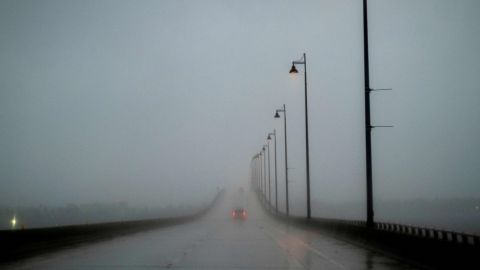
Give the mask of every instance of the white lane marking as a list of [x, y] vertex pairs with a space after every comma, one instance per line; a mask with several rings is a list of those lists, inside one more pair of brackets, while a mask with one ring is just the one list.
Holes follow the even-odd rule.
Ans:
[[[316, 249], [310, 245], [306, 243], [297, 237], [291, 235], [284, 231], [279, 229], [272, 226], [271, 228], [272, 228], [282, 234], [287, 235], [292, 239], [306, 248], [332, 264], [336, 265], [337, 266], [342, 269], [349, 269], [346, 267], [342, 264], [330, 258], [326, 255], [320, 251]], [[272, 238], [274, 238], [273, 235]]]
[[271, 233], [266, 230], [263, 230], [263, 226], [259, 226], [259, 227], [268, 237], [272, 239], [283, 252], [286, 253], [287, 257], [286, 258], [289, 265], [287, 269], [306, 269], [305, 265], [292, 254], [289, 250], [284, 248], [279, 242]]

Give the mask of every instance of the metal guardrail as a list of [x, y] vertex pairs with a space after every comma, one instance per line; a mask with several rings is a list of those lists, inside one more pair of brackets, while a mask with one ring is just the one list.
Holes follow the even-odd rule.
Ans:
[[[445, 243], [480, 247], [480, 235], [471, 234], [433, 228], [402, 224], [383, 222], [375, 222], [374, 225], [375, 230], [380, 231], [395, 233], [412, 237], [432, 240]], [[328, 219], [329, 218], [313, 218], [314, 221], [322, 222], [326, 225], [341, 227], [346, 225], [351, 226], [356, 226], [366, 228], [366, 221], [358, 220]], [[302, 220], [305, 218], [297, 217], [287, 217], [284, 213], [279, 211], [277, 217], [280, 217], [284, 219], [298, 219]], [[271, 207], [265, 207], [265, 209], [275, 216], [275, 211], [273, 211]]]
[[272, 211], [272, 207], [268, 207], [260, 198], [262, 205], [268, 214], [277, 219], [300, 226], [305, 226], [311, 228], [317, 228], [322, 230], [336, 238], [344, 239], [350, 242], [357, 243], [361, 245], [386, 254], [393, 255], [416, 267], [431, 269], [480, 269], [480, 236], [476, 235], [439, 229], [383, 222], [379, 222], [375, 223], [373, 228], [367, 228], [366, 221], [318, 218], [306, 219], [305, 217], [291, 216], [287, 216], [283, 213]]
[[375, 224], [375, 229], [383, 231], [393, 232], [417, 237], [430, 239], [443, 242], [447, 242], [451, 243], [471, 245], [476, 246], [480, 246], [480, 236], [476, 235], [457, 232], [423, 227], [412, 226], [408, 225], [379, 222]]
[[[480, 236], [477, 235], [439, 229], [409, 225], [383, 222], [376, 222], [374, 225], [375, 230], [389, 232], [421, 238], [443, 242], [463, 245], [480, 246]], [[316, 218], [316, 220], [338, 225], [342, 224], [355, 226], [366, 227], [366, 221], [352, 220], [330, 219]]]

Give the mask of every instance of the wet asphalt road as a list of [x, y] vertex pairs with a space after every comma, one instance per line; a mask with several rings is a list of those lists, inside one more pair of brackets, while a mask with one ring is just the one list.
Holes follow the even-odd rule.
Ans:
[[274, 220], [265, 213], [252, 192], [248, 196], [248, 218], [244, 220], [233, 220], [230, 215], [233, 204], [229, 199], [229, 192], [209, 213], [203, 217], [189, 223], [121, 237], [106, 241], [78, 247], [34, 258], [13, 264], [5, 269], [171, 269], [336, 269], [414, 269], [408, 265], [393, 258], [387, 257], [373, 251], [330, 237], [312, 229], [298, 228]]

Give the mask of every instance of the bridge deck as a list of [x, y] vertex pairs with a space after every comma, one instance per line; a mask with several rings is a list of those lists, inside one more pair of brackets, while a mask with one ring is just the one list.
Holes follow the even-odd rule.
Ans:
[[204, 217], [189, 223], [121, 237], [106, 241], [37, 257], [10, 265], [5, 269], [170, 269], [321, 269], [413, 269], [413, 267], [397, 259], [345, 242], [306, 228], [301, 228], [278, 222], [269, 217], [260, 206], [254, 194], [249, 194], [247, 220], [233, 220], [230, 215], [231, 208], [228, 191], [225, 198]]

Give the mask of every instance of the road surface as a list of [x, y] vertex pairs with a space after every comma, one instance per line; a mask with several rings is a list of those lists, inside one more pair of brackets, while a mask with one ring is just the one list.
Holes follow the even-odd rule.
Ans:
[[414, 269], [407, 264], [396, 259], [387, 257], [376, 252], [336, 239], [312, 229], [298, 228], [275, 220], [263, 211], [253, 193], [248, 193], [248, 218], [244, 221], [231, 219], [231, 195], [227, 192], [217, 205], [203, 217], [190, 223], [120, 237], [102, 242], [82, 246], [26, 260], [6, 267], [6, 269], [169, 269], [265, 269], [273, 270], [278, 269]]

